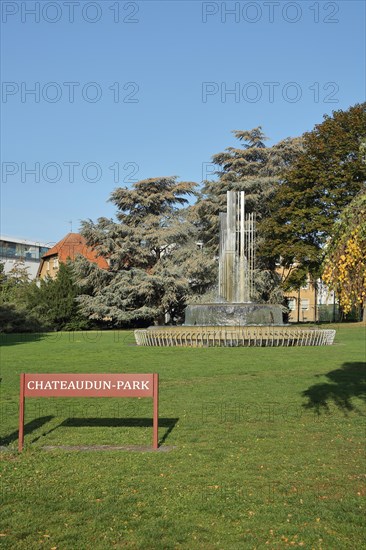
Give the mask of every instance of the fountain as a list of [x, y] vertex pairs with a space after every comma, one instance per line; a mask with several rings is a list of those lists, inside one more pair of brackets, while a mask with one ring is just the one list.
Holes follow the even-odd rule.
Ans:
[[245, 212], [245, 192], [227, 191], [227, 213], [220, 213], [220, 231], [218, 297], [217, 302], [187, 305], [185, 312], [185, 322], [183, 326], [155, 327], [135, 331], [135, 338], [138, 345], [159, 346], [277, 346], [310, 345], [329, 345], [333, 343], [335, 330], [307, 329], [284, 326], [281, 305], [256, 303], [251, 301], [255, 263], [255, 214]]
[[236, 326], [283, 325], [282, 317], [282, 309], [281, 305], [263, 304], [251, 302], [251, 296], [253, 292], [253, 278], [255, 263], [255, 218], [253, 213], [245, 214], [245, 192], [227, 191], [227, 213], [220, 213], [219, 279], [218, 287], [219, 297], [218, 303], [190, 305], [185, 309], [185, 321], [184, 326]]

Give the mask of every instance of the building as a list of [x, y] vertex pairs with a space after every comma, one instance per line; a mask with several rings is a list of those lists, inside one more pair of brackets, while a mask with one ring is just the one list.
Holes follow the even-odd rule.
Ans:
[[1, 235], [0, 238], [0, 260], [4, 265], [4, 269], [5, 273], [9, 273], [14, 268], [15, 264], [21, 262], [26, 267], [31, 278], [35, 278], [38, 270], [41, 258], [51, 247], [51, 243], [43, 243], [36, 241]]
[[69, 259], [74, 260], [78, 255], [82, 255], [90, 261], [97, 264], [101, 269], [108, 269], [109, 265], [106, 259], [102, 257], [98, 257], [95, 251], [87, 245], [85, 238], [81, 235], [77, 233], [68, 233], [64, 238], [51, 248], [43, 255], [38, 269], [37, 276], [42, 279], [46, 277], [56, 278], [60, 263], [65, 263]]
[[319, 278], [314, 285], [308, 280], [300, 289], [286, 292], [284, 294], [287, 299], [289, 311], [288, 322], [301, 322], [335, 321], [338, 316], [338, 304], [336, 304], [335, 295]]

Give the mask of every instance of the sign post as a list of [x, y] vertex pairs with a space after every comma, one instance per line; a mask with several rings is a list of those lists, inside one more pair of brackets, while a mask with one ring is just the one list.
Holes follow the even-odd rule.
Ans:
[[158, 373], [141, 374], [29, 374], [21, 373], [20, 378], [19, 428], [19, 436], [18, 449], [20, 453], [23, 449], [24, 435], [25, 398], [54, 397], [147, 397], [153, 398], [153, 448], [158, 450], [158, 393], [159, 377]]

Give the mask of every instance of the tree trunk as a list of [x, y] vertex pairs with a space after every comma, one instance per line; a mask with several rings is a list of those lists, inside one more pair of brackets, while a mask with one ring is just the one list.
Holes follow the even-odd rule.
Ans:
[[164, 326], [165, 322], [165, 314], [160, 314], [159, 316], [155, 318], [154, 323], [155, 326]]

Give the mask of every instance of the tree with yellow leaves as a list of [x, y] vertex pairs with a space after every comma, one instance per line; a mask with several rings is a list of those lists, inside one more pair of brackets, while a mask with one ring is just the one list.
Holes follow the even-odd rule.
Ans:
[[353, 307], [363, 308], [363, 320], [366, 321], [366, 191], [359, 193], [343, 212], [335, 226], [333, 236], [327, 247], [322, 277], [325, 283], [337, 293], [340, 305], [345, 314], [349, 313]]

